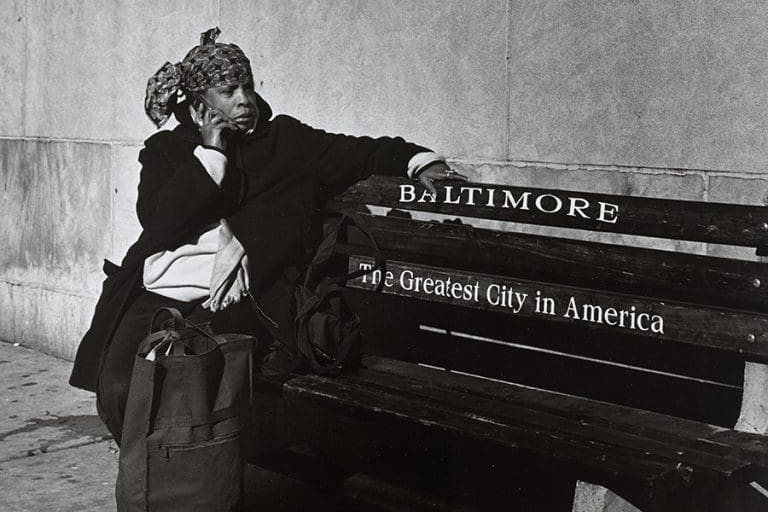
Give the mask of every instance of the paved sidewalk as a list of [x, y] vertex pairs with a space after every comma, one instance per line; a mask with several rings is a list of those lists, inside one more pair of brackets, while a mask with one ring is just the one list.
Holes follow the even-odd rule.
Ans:
[[[96, 414], [94, 394], [73, 388], [67, 383], [72, 363], [27, 348], [0, 341], [0, 487], [0, 512], [109, 512], [115, 510], [114, 487], [118, 462], [118, 449]], [[249, 510], [260, 511], [340, 510], [330, 503], [318, 490], [289, 478], [249, 466], [246, 475], [246, 495]]]
[[0, 341], [0, 390], [2, 390], [0, 420], [0, 511], [17, 512], [59, 511], [64, 512], [106, 511], [115, 509], [113, 492], [118, 460], [117, 449], [96, 414], [93, 394], [72, 388], [67, 384], [71, 363], [22, 347]]

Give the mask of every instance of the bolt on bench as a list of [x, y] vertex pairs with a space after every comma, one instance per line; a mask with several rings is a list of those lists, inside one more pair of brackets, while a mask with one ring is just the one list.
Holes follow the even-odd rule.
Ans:
[[[322, 463], [302, 472], [317, 481], [338, 480], [348, 496], [394, 510], [646, 510], [768, 510], [768, 369], [768, 266], [764, 263], [703, 255], [703, 243], [752, 248], [768, 246], [768, 210], [762, 207], [647, 198], [461, 182], [438, 184], [438, 197], [432, 198], [418, 185], [402, 179], [376, 176], [351, 188], [334, 202], [339, 206], [374, 205], [387, 214], [365, 216], [386, 258], [385, 268], [347, 283], [348, 300], [362, 320], [365, 355], [362, 368], [334, 379], [305, 374], [262, 386], [264, 401], [256, 436], [263, 441], [259, 463], [298, 472], [309, 459]], [[364, 236], [351, 227], [336, 251], [338, 274], [372, 265], [373, 257]], [[605, 243], [603, 232], [668, 239], [666, 250], [634, 247], [634, 238], [623, 237], [625, 244]], [[514, 232], [522, 223], [571, 229], [557, 236]], [[461, 221], [414, 220], [424, 212], [463, 217]], [[289, 444], [309, 445], [311, 451], [265, 451]]]

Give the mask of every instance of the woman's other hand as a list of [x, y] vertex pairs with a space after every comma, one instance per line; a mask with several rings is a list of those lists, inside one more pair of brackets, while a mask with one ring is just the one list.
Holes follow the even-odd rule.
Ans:
[[436, 196], [437, 192], [434, 186], [434, 181], [445, 180], [451, 180], [468, 181], [468, 177], [452, 169], [444, 162], [439, 161], [430, 164], [419, 172], [416, 179], [428, 190], [430, 194]]

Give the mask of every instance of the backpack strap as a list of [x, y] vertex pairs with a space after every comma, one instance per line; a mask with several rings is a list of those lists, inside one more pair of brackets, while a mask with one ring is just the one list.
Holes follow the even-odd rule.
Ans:
[[366, 235], [374, 251], [374, 265], [369, 269], [361, 269], [342, 276], [332, 278], [323, 284], [326, 286], [345, 283], [350, 280], [382, 268], [385, 263], [379, 246], [374, 236], [358, 212], [349, 207], [333, 211], [341, 216], [330, 223], [326, 224], [324, 236], [312, 261], [308, 266], [304, 281], [304, 286], [310, 288], [312, 283], [316, 281], [316, 277], [322, 267], [330, 258], [337, 242], [339, 233], [346, 221], [350, 222]]

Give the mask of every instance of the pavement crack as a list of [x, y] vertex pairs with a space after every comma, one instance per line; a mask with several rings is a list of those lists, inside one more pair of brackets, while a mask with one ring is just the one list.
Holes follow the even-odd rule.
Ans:
[[55, 436], [31, 441], [32, 446], [0, 458], [0, 463], [27, 457], [98, 443], [112, 439], [110, 435], [99, 418], [94, 415], [81, 415], [59, 416], [51, 415], [44, 418], [33, 418], [26, 420], [26, 424], [18, 428], [0, 433], [0, 442], [17, 435], [31, 433], [47, 427], [56, 429]]
[[34, 418], [29, 419], [25, 425], [15, 429], [0, 433], [0, 441], [3, 441], [7, 438], [16, 435], [24, 433], [32, 432], [41, 428], [48, 426], [58, 425], [67, 421], [59, 417], [53, 416], [53, 417], [44, 419]]
[[29, 449], [22, 452], [18, 452], [5, 457], [0, 457], [0, 464], [2, 464], [16, 460], [62, 451], [100, 443], [112, 440], [112, 437], [108, 435], [98, 438], [94, 438], [83, 440], [76, 442], [66, 443], [58, 445], [51, 445], [34, 449]]

